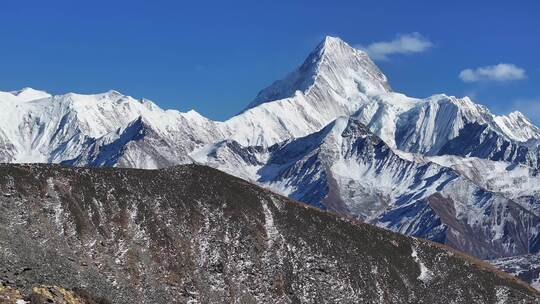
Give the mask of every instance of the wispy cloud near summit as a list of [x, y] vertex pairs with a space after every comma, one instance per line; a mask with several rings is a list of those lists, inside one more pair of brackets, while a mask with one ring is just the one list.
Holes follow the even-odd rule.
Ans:
[[391, 41], [381, 41], [372, 43], [365, 47], [360, 45], [358, 47], [365, 50], [370, 56], [372, 58], [376, 60], [387, 60], [390, 55], [397, 54], [410, 54], [423, 52], [434, 46], [432, 42], [419, 33], [415, 32], [413, 33], [405, 34], [401, 34]]

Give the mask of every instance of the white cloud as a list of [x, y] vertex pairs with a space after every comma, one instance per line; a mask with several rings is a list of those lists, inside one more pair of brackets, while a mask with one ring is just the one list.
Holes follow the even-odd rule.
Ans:
[[366, 47], [358, 46], [363, 49], [369, 54], [371, 58], [378, 60], [384, 60], [388, 59], [388, 56], [394, 54], [409, 54], [423, 52], [435, 45], [433, 43], [419, 33], [414, 33], [398, 35], [395, 39], [388, 41], [383, 41], [370, 44]]
[[496, 65], [480, 67], [475, 69], [467, 69], [460, 71], [459, 77], [462, 81], [466, 82], [489, 81], [506, 81], [517, 80], [526, 78], [526, 74], [524, 69], [520, 68], [513, 64], [501, 63]]

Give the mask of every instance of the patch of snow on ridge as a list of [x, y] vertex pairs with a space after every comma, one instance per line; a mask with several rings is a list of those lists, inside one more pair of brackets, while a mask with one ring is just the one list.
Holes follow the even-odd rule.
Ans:
[[275, 226], [274, 223], [273, 215], [266, 202], [267, 201], [263, 201], [262, 204], [265, 220], [265, 228], [267, 236], [267, 241], [268, 247], [272, 246], [279, 232]]
[[497, 300], [496, 304], [504, 304], [508, 303], [508, 289], [505, 287], [497, 287], [496, 292], [496, 300]]
[[424, 264], [419, 257], [415, 247], [414, 245], [411, 247], [412, 251], [411, 255], [418, 265], [419, 265], [420, 269], [420, 274], [417, 278], [425, 283], [427, 283], [432, 279], [433, 275], [433, 272], [428, 269]]

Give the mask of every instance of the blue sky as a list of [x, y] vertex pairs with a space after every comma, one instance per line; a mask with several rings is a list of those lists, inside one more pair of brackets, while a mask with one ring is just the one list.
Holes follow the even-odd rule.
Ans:
[[[540, 20], [537, 16], [540, 6], [536, 1], [520, 1], [519, 5], [504, 1], [424, 1], [166, 1], [101, 1], [47, 1], [7, 0], [0, 3], [0, 91], [13, 90], [28, 86], [54, 93], [76, 92], [93, 93], [115, 89], [129, 95], [150, 98], [163, 107], [186, 111], [193, 108], [210, 118], [224, 119], [236, 113], [251, 101], [258, 91], [299, 65], [325, 35], [339, 36], [352, 45], [378, 46], [385, 50], [376, 62], [387, 75], [394, 89], [416, 98], [442, 92], [458, 96], [469, 95], [477, 102], [487, 105], [496, 113], [505, 113], [514, 109], [521, 110], [540, 124]], [[400, 42], [405, 36], [427, 44], [412, 46]]]

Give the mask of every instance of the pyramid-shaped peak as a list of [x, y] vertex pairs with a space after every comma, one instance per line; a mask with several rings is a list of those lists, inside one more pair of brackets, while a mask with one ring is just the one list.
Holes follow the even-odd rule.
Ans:
[[268, 87], [262, 90], [246, 109], [255, 107], [263, 103], [293, 97], [299, 92], [307, 96], [311, 91], [315, 95], [340, 96], [346, 99], [364, 94], [376, 94], [391, 91], [386, 76], [382, 73], [365, 52], [352, 47], [338, 37], [327, 36], [309, 55], [303, 63], [295, 70], [283, 79], [277, 81]]

